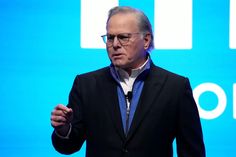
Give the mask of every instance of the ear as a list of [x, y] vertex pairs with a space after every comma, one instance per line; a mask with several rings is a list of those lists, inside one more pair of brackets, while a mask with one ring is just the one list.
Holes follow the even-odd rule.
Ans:
[[151, 42], [151, 34], [150, 33], [146, 33], [144, 36], [144, 49], [147, 50], [148, 49]]

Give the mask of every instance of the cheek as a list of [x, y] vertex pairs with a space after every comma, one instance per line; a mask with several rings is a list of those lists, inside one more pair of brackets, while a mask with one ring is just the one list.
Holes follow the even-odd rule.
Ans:
[[130, 57], [134, 58], [139, 56], [141, 53], [142, 51], [143, 53], [143, 49], [142, 45], [138, 45], [137, 43], [137, 46], [135, 46], [129, 49], [129, 54], [128, 52], [129, 56]]
[[112, 53], [112, 52], [111, 48], [107, 48], [106, 51], [107, 49], [107, 53], [110, 58]]

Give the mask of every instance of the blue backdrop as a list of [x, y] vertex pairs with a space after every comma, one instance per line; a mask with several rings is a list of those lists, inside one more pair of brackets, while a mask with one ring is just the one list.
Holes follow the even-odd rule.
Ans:
[[[82, 18], [87, 18], [87, 14], [82, 14], [81, 5], [85, 0], [54, 0], [49, 1], [45, 0], [0, 0], [0, 101], [1, 105], [0, 112], [0, 156], [9, 157], [13, 156], [22, 157], [63, 156], [56, 152], [52, 146], [50, 137], [52, 130], [50, 123], [50, 114], [55, 105], [62, 103], [66, 104], [69, 92], [72, 86], [73, 80], [76, 75], [103, 67], [110, 63], [107, 56], [105, 49], [97, 47], [90, 47], [82, 46], [81, 24]], [[234, 17], [231, 22], [229, 16], [236, 17], [230, 14], [230, 4], [236, 4], [234, 0], [209, 0], [192, 0], [192, 26], [191, 43], [190, 48], [169, 48], [155, 49], [151, 54], [152, 59], [157, 65], [179, 74], [189, 77], [194, 91], [198, 90], [200, 85], [204, 86], [207, 82], [216, 85], [224, 93], [217, 95], [218, 90], [208, 89], [206, 85], [204, 90], [198, 98], [198, 104], [202, 109], [210, 114], [215, 109], [220, 106], [223, 108], [212, 118], [201, 116], [201, 119], [206, 147], [207, 157], [220, 157], [224, 156], [231, 157], [235, 156], [236, 152], [236, 115], [236, 92], [236, 46], [229, 46], [230, 42], [236, 43], [235, 38], [230, 39], [230, 34], [236, 36], [233, 32], [236, 28], [230, 28], [230, 23], [236, 20]], [[114, 1], [113, 2], [122, 5], [130, 5], [141, 9], [147, 14], [154, 26], [155, 20], [155, 4], [158, 0], [148, 0], [141, 3], [137, 0], [130, 1], [126, 0]], [[84, 156], [85, 152], [85, 145], [82, 150], [71, 156]], [[104, 0], [99, 2], [102, 3], [101, 8], [105, 6], [109, 2]], [[92, 14], [93, 10], [86, 10]], [[94, 21], [98, 20], [99, 25], [99, 19], [90, 19]], [[179, 0], [180, 4], [185, 0]], [[220, 104], [220, 100], [226, 100]], [[235, 11], [236, 7], [231, 6]], [[109, 8], [112, 4], [107, 5]], [[91, 0], [85, 2], [92, 2]]]

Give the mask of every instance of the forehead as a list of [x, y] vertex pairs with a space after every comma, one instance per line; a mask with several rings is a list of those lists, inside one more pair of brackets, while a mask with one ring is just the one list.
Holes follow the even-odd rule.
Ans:
[[136, 31], [137, 32], [139, 30], [138, 25], [138, 20], [137, 15], [136, 15], [133, 13], [120, 13], [113, 15], [109, 20], [107, 24], [107, 31], [110, 33], [117, 33], [132, 32]]

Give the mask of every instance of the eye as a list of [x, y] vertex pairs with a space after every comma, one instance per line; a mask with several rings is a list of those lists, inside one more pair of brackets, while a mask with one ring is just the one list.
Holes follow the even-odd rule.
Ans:
[[112, 35], [108, 34], [107, 36], [107, 40], [112, 41], [114, 40], [115, 35]]
[[127, 34], [120, 34], [116, 36], [120, 39], [124, 39], [129, 38], [129, 35]]
[[125, 41], [129, 39], [129, 35], [127, 34], [120, 34], [116, 36], [118, 37], [118, 38]]

